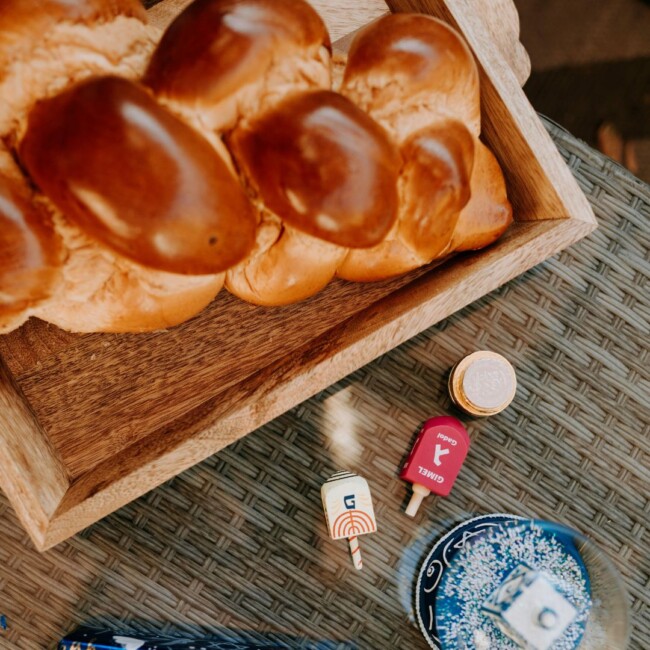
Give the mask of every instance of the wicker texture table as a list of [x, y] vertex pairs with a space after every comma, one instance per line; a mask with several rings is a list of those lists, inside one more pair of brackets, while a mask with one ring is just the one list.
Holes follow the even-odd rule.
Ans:
[[[632, 604], [633, 648], [647, 648], [650, 641], [648, 523], [650, 479], [649, 262], [650, 188], [548, 121], [548, 128], [598, 216], [601, 227], [587, 239], [384, 356], [203, 463], [42, 556], [35, 552], [4, 497], [0, 494], [0, 613], [7, 616], [8, 630], [0, 630], [0, 648], [50, 649], [64, 633], [82, 624], [106, 625], [125, 630], [171, 631], [201, 636], [225, 627], [275, 639], [291, 640], [291, 648], [310, 638], [335, 640], [334, 647], [370, 649], [427, 647], [413, 620], [413, 578], [434, 538], [473, 513], [508, 512], [560, 521], [582, 530], [608, 552], [625, 578]], [[396, 475], [421, 422], [435, 414], [453, 413], [445, 388], [446, 372], [464, 353], [487, 348], [505, 354], [518, 370], [519, 388], [514, 404], [501, 415], [482, 421], [466, 419], [474, 444], [451, 498], [443, 501], [429, 498], [414, 521], [402, 514], [410, 490]], [[365, 566], [361, 574], [354, 571], [344, 542], [332, 542], [327, 538], [320, 501], [320, 484], [334, 471], [343, 467], [362, 473], [371, 482], [380, 532], [362, 539]]]

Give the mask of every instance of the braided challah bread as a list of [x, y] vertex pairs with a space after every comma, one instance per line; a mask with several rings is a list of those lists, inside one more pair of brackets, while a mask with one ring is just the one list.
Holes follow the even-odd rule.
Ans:
[[451, 27], [433, 18], [410, 14], [394, 14], [380, 19], [363, 30], [352, 43], [343, 76], [341, 91], [382, 125], [400, 147], [403, 163], [399, 181], [399, 215], [394, 229], [379, 245], [367, 250], [351, 250], [337, 271], [340, 276], [353, 281], [380, 280], [412, 270], [455, 251], [486, 246], [501, 235], [513, 219], [502, 175], [492, 156], [480, 140], [480, 103], [478, 70], [468, 47]]
[[233, 294], [255, 304], [274, 306], [306, 299], [322, 289], [337, 275], [351, 281], [379, 280], [401, 274], [458, 251], [483, 247], [498, 238], [513, 218], [498, 163], [480, 140], [479, 74], [470, 51], [457, 33], [440, 21], [422, 15], [396, 14], [378, 20], [355, 37], [339, 87], [332, 89], [331, 43], [320, 16], [304, 0], [194, 0], [158, 40], [137, 0], [6, 0], [0, 8], [0, 92], [11, 99], [0, 107], [0, 135], [8, 151], [0, 151], [0, 224], [12, 224], [0, 233], [0, 331], [12, 330], [32, 314], [72, 331], [144, 331], [177, 325], [202, 310], [224, 286]]

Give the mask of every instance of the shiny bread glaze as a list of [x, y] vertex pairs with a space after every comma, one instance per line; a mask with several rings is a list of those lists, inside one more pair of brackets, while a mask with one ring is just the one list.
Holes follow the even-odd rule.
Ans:
[[372, 23], [356, 36], [350, 48], [342, 84], [341, 92], [375, 117], [389, 119], [393, 116], [413, 121], [415, 109], [425, 114], [426, 119], [455, 119], [464, 122], [472, 133], [478, 135], [480, 128], [480, 104], [478, 71], [471, 52], [457, 32], [440, 20], [420, 14], [390, 14]]
[[269, 68], [295, 53], [314, 54], [323, 46], [330, 48], [329, 34], [321, 18], [309, 4], [300, 0], [195, 0], [168, 28], [153, 55], [143, 82], [153, 89], [156, 94], [182, 103], [202, 105], [215, 105], [266, 74]]
[[350, 281], [365, 282], [381, 280], [406, 273], [449, 253], [460, 212], [470, 198], [469, 178], [472, 171], [474, 148], [473, 137], [460, 122], [442, 122], [418, 132], [402, 145], [401, 152], [404, 162], [399, 181], [399, 211], [396, 226], [378, 245], [368, 249], [350, 250], [336, 272], [338, 276]]
[[64, 257], [62, 244], [48, 215], [33, 203], [30, 190], [8, 153], [0, 151], [0, 332], [6, 318], [13, 317], [50, 296], [60, 273], [60, 266]]
[[403, 242], [415, 251], [419, 257], [428, 262], [442, 255], [450, 248], [452, 236], [461, 211], [470, 199], [470, 179], [474, 158], [474, 140], [464, 125], [456, 121], [441, 122], [418, 132], [402, 145], [401, 152], [405, 162], [400, 179], [399, 235]]
[[454, 233], [451, 248], [456, 252], [480, 249], [493, 243], [504, 233], [513, 221], [512, 206], [507, 197], [505, 181], [499, 165], [494, 155], [482, 142], [478, 141], [476, 146], [474, 163], [471, 179], [472, 194], [470, 200], [460, 213]]
[[243, 190], [223, 160], [206, 140], [159, 105], [143, 88], [132, 82], [114, 77], [102, 77], [83, 82], [54, 98], [38, 104], [30, 115], [27, 132], [18, 153], [36, 184], [68, 218], [88, 234], [119, 253], [141, 264], [163, 271], [186, 274], [214, 274], [225, 270], [245, 257], [254, 243], [255, 218]]
[[359, 248], [374, 246], [384, 238], [395, 222], [397, 211], [397, 183], [401, 162], [398, 150], [381, 127], [345, 97], [330, 91], [314, 91], [292, 96], [272, 111], [233, 133], [228, 142], [235, 159], [249, 182], [268, 208], [289, 224], [310, 235], [341, 246]]

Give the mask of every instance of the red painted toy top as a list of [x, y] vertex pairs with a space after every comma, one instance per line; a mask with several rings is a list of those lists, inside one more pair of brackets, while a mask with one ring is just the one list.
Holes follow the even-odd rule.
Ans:
[[431, 418], [425, 423], [402, 470], [401, 478], [415, 484], [421, 485], [438, 495], [445, 496], [449, 494], [468, 452], [470, 444], [469, 436], [462, 423], [453, 417], [445, 416]]

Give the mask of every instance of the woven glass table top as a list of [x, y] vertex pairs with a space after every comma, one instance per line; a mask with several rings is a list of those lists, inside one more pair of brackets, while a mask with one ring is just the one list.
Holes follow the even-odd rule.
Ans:
[[[248, 632], [251, 638], [290, 640], [291, 648], [306, 640], [333, 640], [333, 647], [369, 649], [428, 648], [413, 619], [413, 581], [420, 564], [435, 538], [474, 513], [505, 512], [559, 521], [583, 531], [611, 556], [629, 589], [633, 622], [632, 648], [647, 648], [650, 642], [649, 573], [650, 418], [649, 289], [650, 188], [552, 123], [545, 123], [597, 214], [601, 227], [588, 238], [385, 355], [218, 454], [41, 556], [33, 548], [4, 497], [0, 493], [0, 615], [6, 615], [7, 630], [0, 629], [0, 648], [50, 649], [63, 634], [85, 623], [128, 631], [176, 632], [201, 637], [223, 628]], [[515, 366], [520, 383], [514, 403], [502, 414], [483, 420], [464, 418], [472, 438], [472, 449], [449, 499], [427, 498], [414, 521], [402, 514], [411, 489], [396, 476], [422, 421], [436, 414], [455, 414], [446, 393], [447, 371], [459, 358], [479, 348], [503, 353]], [[320, 484], [337, 469], [351, 469], [369, 479], [380, 532], [361, 538], [365, 569], [354, 570], [345, 541], [328, 540], [320, 499]]]

